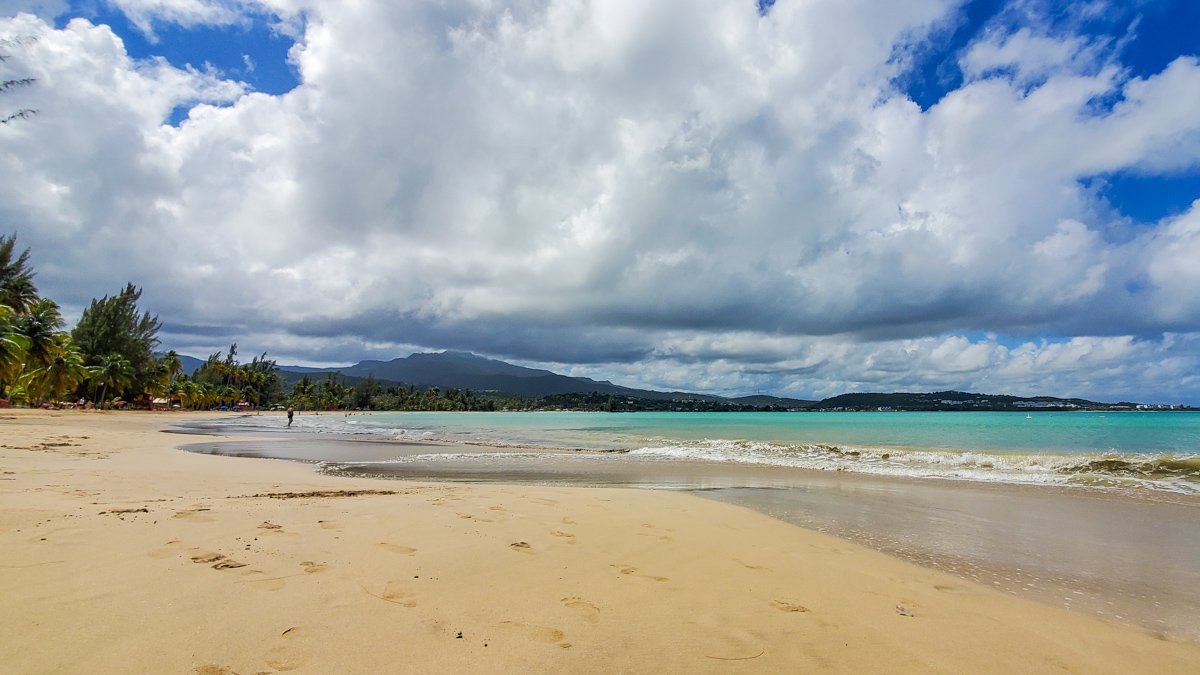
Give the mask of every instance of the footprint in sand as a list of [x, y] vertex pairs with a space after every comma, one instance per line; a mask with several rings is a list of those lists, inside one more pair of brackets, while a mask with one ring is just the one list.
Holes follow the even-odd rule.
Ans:
[[621, 574], [625, 575], [636, 576], [658, 582], [665, 582], [670, 579], [667, 577], [651, 575], [640, 573], [637, 568], [629, 565], [613, 564], [609, 566], [616, 568]]
[[385, 600], [408, 608], [415, 607], [417, 604], [414, 593], [408, 587], [402, 583], [397, 581], [389, 581], [385, 587], [381, 597]]
[[290, 671], [303, 667], [308, 660], [309, 656], [307, 652], [292, 644], [275, 646], [264, 655], [265, 664], [278, 671]]
[[211, 509], [206, 508], [197, 508], [175, 512], [173, 518], [185, 520], [192, 522], [213, 522], [213, 518], [205, 513]]
[[299, 564], [303, 569], [305, 573], [315, 573], [323, 571], [327, 569], [328, 565], [311, 561], [304, 561]]
[[554, 536], [567, 539], [567, 544], [576, 544], [576, 537], [573, 533], [569, 533], [558, 530], [554, 530], [549, 533]]
[[191, 557], [192, 562], [200, 564], [208, 564], [212, 563], [212, 568], [220, 570], [225, 569], [233, 569], [246, 566], [246, 564], [228, 558], [222, 554], [209, 552], [195, 555]]
[[192, 675], [235, 675], [235, 671], [227, 667], [210, 664], [208, 665], [198, 666], [192, 670]]
[[[283, 589], [286, 585], [286, 577], [266, 577], [262, 578], [248, 578], [241, 580], [235, 583], [246, 583], [253, 584], [252, 588], [265, 591], [278, 591]], [[260, 571], [254, 570], [245, 573], [249, 576], [260, 576], [265, 574]]]
[[455, 513], [459, 518], [466, 519], [471, 519], [475, 520], [479, 522], [493, 522], [492, 520], [475, 516], [471, 514], [460, 512]]
[[772, 571], [772, 569], [768, 567], [761, 565], [757, 565], [748, 563], [742, 560], [735, 558], [733, 560], [748, 569], [754, 570], [767, 571]]
[[526, 542], [522, 541], [518, 541], [510, 544], [509, 546], [512, 550], [525, 552], [532, 553], [532, 548], [530, 544]]
[[641, 527], [653, 531], [649, 532], [642, 532], [636, 533], [640, 536], [657, 537], [660, 541], [669, 542], [673, 542], [675, 538], [662, 532], [673, 532], [674, 530], [670, 528], [661, 528], [649, 523], [645, 523]]
[[282, 530], [282, 526], [269, 521], [265, 521], [258, 526], [259, 530], [260, 529], [275, 531]]
[[561, 523], [568, 525], [573, 525], [577, 524], [576, 521], [569, 517], [565, 517], [561, 519]]
[[338, 522], [334, 521], [318, 520], [318, 524], [322, 529], [329, 530], [336, 530], [342, 528]]
[[573, 596], [560, 599], [563, 605], [569, 608], [579, 610], [584, 620], [590, 623], [596, 623], [599, 619], [600, 609], [594, 604], [582, 598]]
[[532, 639], [540, 642], [551, 643], [559, 643], [564, 637], [564, 632], [555, 628], [547, 627], [511, 621], [503, 621], [496, 625], [501, 629], [509, 633], [518, 635], [526, 639]]
[[774, 600], [771, 604], [773, 607], [781, 611], [788, 612], [796, 612], [805, 613], [810, 611], [807, 607], [793, 602], [782, 600]]
[[406, 555], [411, 555], [417, 552], [418, 549], [412, 547], [399, 545], [386, 542], [379, 542], [375, 546], [394, 553]]
[[166, 542], [163, 547], [154, 550], [148, 553], [148, 556], [155, 559], [166, 559], [178, 555], [178, 549], [181, 545], [178, 540], [171, 540]]

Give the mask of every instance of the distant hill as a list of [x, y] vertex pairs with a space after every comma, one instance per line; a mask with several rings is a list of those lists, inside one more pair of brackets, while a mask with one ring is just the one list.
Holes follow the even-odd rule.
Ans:
[[943, 391], [927, 393], [848, 393], [825, 399], [810, 406], [812, 410], [844, 409], [849, 410], [868, 410], [887, 409], [916, 411], [923, 410], [998, 410], [1021, 409], [1100, 409], [1134, 407], [1132, 403], [1107, 404], [1077, 398], [1065, 399], [1047, 396], [1025, 397], [973, 393], [958, 391]]
[[368, 360], [343, 368], [311, 368], [281, 365], [280, 371], [313, 374], [336, 372], [358, 379], [372, 374], [376, 379], [416, 386], [467, 389], [479, 392], [492, 392], [522, 397], [538, 397], [577, 393], [581, 394], [596, 393], [652, 400], [678, 400], [726, 401], [723, 397], [685, 392], [667, 392], [631, 388], [581, 377], [570, 377], [546, 370], [528, 368], [466, 352], [448, 351], [439, 353], [419, 353], [389, 361]]
[[182, 372], [190, 376], [194, 374], [198, 368], [206, 362], [204, 360], [185, 355], [179, 355], [180, 361], [182, 365]]
[[726, 399], [734, 403], [762, 408], [771, 406], [792, 409], [806, 408], [814, 404], [816, 401], [780, 397], [765, 395], [753, 395]]

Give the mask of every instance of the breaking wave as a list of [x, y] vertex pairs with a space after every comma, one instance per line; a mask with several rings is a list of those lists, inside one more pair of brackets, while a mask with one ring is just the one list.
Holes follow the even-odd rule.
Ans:
[[1052, 484], [1127, 487], [1140, 487], [1186, 493], [1200, 493], [1200, 455], [1079, 454], [1021, 453], [912, 449], [864, 448], [822, 444], [794, 444], [717, 440], [644, 447], [630, 451], [629, 456], [647, 459], [745, 463], [810, 469], [851, 471], [869, 474], [1033, 484]]

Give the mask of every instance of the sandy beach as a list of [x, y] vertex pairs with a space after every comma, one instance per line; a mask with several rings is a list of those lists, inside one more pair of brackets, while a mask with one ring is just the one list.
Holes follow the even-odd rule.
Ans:
[[969, 672], [1190, 673], [1200, 671], [1200, 645], [1009, 595], [739, 507], [680, 493], [628, 489], [431, 483], [323, 476], [303, 463], [194, 454], [175, 449], [193, 439], [160, 432], [171, 423], [195, 414], [5, 411], [0, 412], [0, 632], [0, 673], [524, 672]]

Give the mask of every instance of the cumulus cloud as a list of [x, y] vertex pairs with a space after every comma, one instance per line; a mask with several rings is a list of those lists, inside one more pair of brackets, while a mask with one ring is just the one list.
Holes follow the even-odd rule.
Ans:
[[[1200, 62], [1184, 55], [1157, 74], [1131, 78], [1110, 45], [1082, 35], [1050, 35], [1036, 22], [993, 25], [961, 54], [964, 83], [924, 111], [893, 84], [905, 64], [895, 56], [959, 10], [951, 1], [777, 3], [763, 16], [752, 1], [704, 0], [698, 2], [336, 3], [288, 1], [114, 0], [145, 31], [160, 23], [229, 25], [256, 15], [294, 26], [298, 88], [274, 97], [217, 74], [130, 59], [111, 29], [77, 18], [58, 30], [29, 14], [0, 20], [0, 35], [36, 34], [35, 45], [9, 62], [39, 78], [20, 103], [41, 110], [36, 122], [0, 128], [0, 225], [34, 248], [43, 290], [73, 308], [132, 279], [184, 344], [202, 345], [218, 333], [257, 337], [277, 354], [309, 362], [350, 361], [416, 346], [463, 349], [665, 386], [741, 393], [760, 387], [807, 396], [847, 388], [983, 386], [1067, 394], [1120, 383], [1068, 368], [1021, 370], [1031, 354], [1084, 364], [1109, 340], [1136, 346], [1103, 368], [1145, 378], [1135, 360], [1149, 358], [1194, 368], [1200, 305], [1179, 286], [1193, 282], [1199, 207], [1165, 222], [1114, 225], [1113, 211], [1085, 183], [1088, 177], [1123, 170], [1149, 175], [1195, 170], [1200, 157]], [[966, 338], [988, 332], [1018, 337], [1062, 336], [1023, 351], [991, 338]], [[1121, 391], [1156, 392], [1140, 378]], [[178, 127], [168, 123], [177, 108], [188, 112]]]
[[571, 374], [666, 390], [688, 389], [700, 383], [710, 391], [730, 395], [767, 391], [799, 398], [822, 398], [853, 391], [930, 391], [957, 390], [995, 394], [1038, 395], [1052, 390], [1056, 395], [1101, 400], [1131, 400], [1190, 401], [1200, 381], [1200, 336], [1193, 334], [1167, 334], [1157, 339], [1139, 339], [1126, 336], [1073, 338], [1061, 341], [1042, 340], [1004, 344], [994, 336], [979, 337], [943, 336], [891, 341], [856, 342], [833, 338], [765, 338], [755, 334], [719, 336], [666, 336], [655, 356], [637, 363], [554, 364]]

